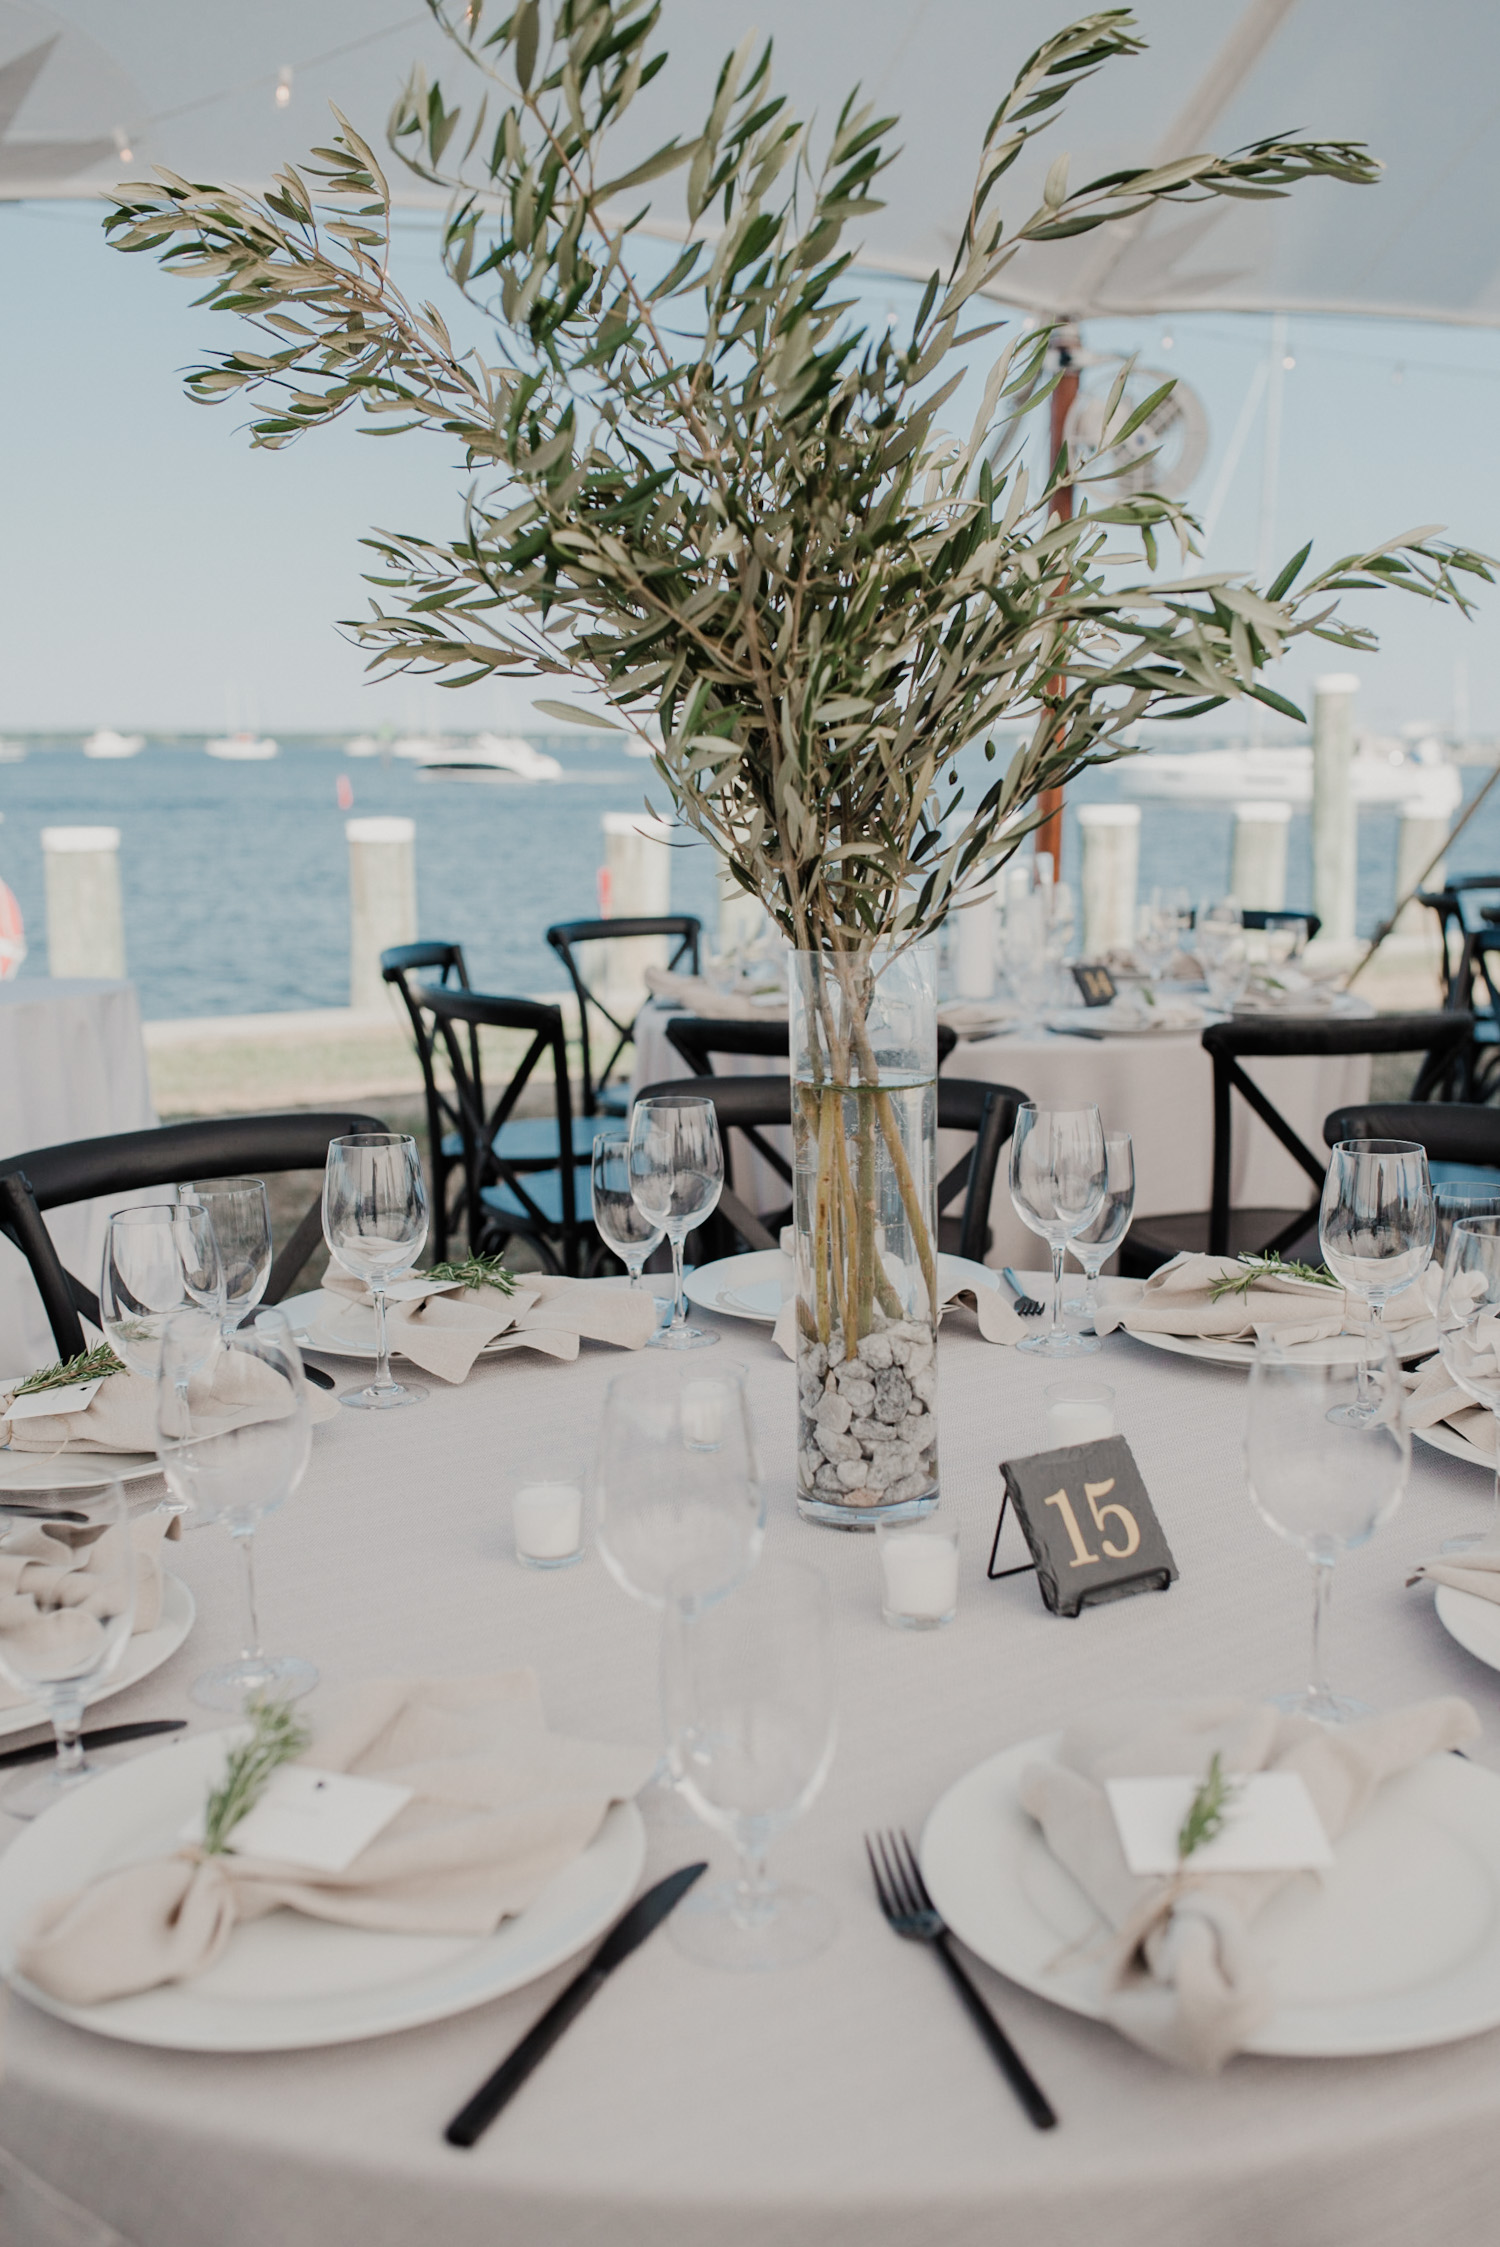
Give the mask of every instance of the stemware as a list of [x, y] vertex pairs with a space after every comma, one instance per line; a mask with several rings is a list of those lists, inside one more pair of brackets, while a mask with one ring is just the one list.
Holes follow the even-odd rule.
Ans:
[[775, 1883], [766, 1868], [774, 1839], [811, 1804], [826, 1780], [836, 1744], [837, 1714], [829, 1591], [821, 1573], [801, 1562], [765, 1562], [723, 1599], [706, 1603], [690, 1595], [668, 1601], [663, 1641], [662, 1694], [671, 1768], [680, 1790], [702, 1820], [731, 1839], [740, 1863], [735, 1879], [695, 1891], [673, 1913], [669, 1928], [676, 1946], [700, 1962], [737, 1970], [775, 1969], [804, 1961], [824, 1947], [834, 1931], [835, 1915], [825, 1899], [809, 1891]]
[[1462, 1219], [1500, 1217], [1500, 1193], [1475, 1183], [1453, 1182], [1435, 1182], [1433, 1189], [1435, 1232], [1432, 1262], [1440, 1267], [1444, 1265], [1454, 1226]]
[[225, 1285], [223, 1265], [210, 1214], [199, 1204], [165, 1203], [128, 1208], [112, 1214], [107, 1227], [100, 1282], [100, 1324], [116, 1353], [128, 1369], [154, 1379], [158, 1370], [162, 1332], [168, 1317], [196, 1311], [199, 1339], [205, 1354], [223, 1312]]
[[[1304, 1552], [1313, 1570], [1311, 1682], [1303, 1692], [1282, 1697], [1275, 1705], [1331, 1724], [1369, 1713], [1362, 1705], [1337, 1695], [1329, 1682], [1325, 1639], [1334, 1565], [1340, 1553], [1363, 1545], [1394, 1512], [1405, 1488], [1411, 1451], [1399, 1364], [1386, 1336], [1378, 1331], [1282, 1349], [1263, 1343], [1257, 1347], [1250, 1377], [1244, 1456], [1250, 1499], [1269, 1528]], [[1351, 1411], [1358, 1397], [1369, 1410]]]
[[1450, 1226], [1437, 1317], [1440, 1353], [1445, 1370], [1466, 1395], [1489, 1409], [1494, 1419], [1496, 1440], [1496, 1479], [1487, 1528], [1444, 1540], [1441, 1550], [1452, 1553], [1475, 1549], [1500, 1530], [1500, 1215], [1464, 1216]]
[[261, 1302], [268, 1284], [273, 1260], [271, 1218], [265, 1181], [251, 1177], [191, 1182], [179, 1188], [179, 1201], [185, 1205], [199, 1204], [208, 1210], [222, 1263], [224, 1278], [224, 1317], [226, 1325], [237, 1328]]
[[[1324, 1262], [1347, 1291], [1367, 1303], [1375, 1332], [1380, 1332], [1387, 1302], [1418, 1279], [1432, 1259], [1435, 1230], [1433, 1196], [1425, 1149], [1417, 1142], [1391, 1138], [1339, 1141], [1332, 1150], [1320, 1207], [1319, 1238]], [[1349, 1410], [1367, 1416], [1375, 1409], [1372, 1397], [1353, 1399]]]
[[376, 1319], [376, 1367], [373, 1381], [361, 1390], [341, 1392], [339, 1404], [358, 1409], [394, 1409], [426, 1402], [426, 1391], [398, 1384], [391, 1375], [386, 1316], [386, 1289], [391, 1277], [410, 1269], [426, 1240], [429, 1218], [416, 1139], [397, 1133], [368, 1133], [333, 1138], [328, 1147], [322, 1203], [323, 1230], [330, 1252], [348, 1271], [366, 1281], [374, 1298]]
[[632, 1596], [657, 1610], [665, 1606], [669, 1585], [708, 1600], [721, 1594], [756, 1562], [763, 1539], [766, 1504], [743, 1366], [716, 1362], [711, 1374], [645, 1360], [612, 1377], [606, 1391], [592, 1476], [598, 1548], [613, 1578]]
[[1098, 1217], [1105, 1201], [1107, 1172], [1103, 1129], [1097, 1107], [1047, 1110], [1029, 1102], [1019, 1107], [1011, 1143], [1010, 1188], [1013, 1205], [1025, 1224], [1049, 1243], [1052, 1267], [1050, 1318], [1045, 1333], [1024, 1338], [1017, 1346], [1024, 1351], [1063, 1356], [1088, 1345], [1067, 1332], [1061, 1316], [1062, 1274], [1065, 1247]]
[[652, 1338], [654, 1344], [671, 1350], [717, 1345], [719, 1333], [688, 1324], [683, 1279], [683, 1245], [687, 1232], [702, 1224], [717, 1205], [724, 1183], [724, 1157], [713, 1101], [700, 1097], [670, 1095], [638, 1101], [633, 1112], [629, 1149], [631, 1191], [642, 1217], [665, 1232], [671, 1246], [673, 1262], [673, 1308], [670, 1322]]
[[632, 1192], [629, 1137], [624, 1134], [600, 1134], [594, 1138], [591, 1173], [592, 1214], [598, 1233], [627, 1268], [632, 1289], [641, 1288], [645, 1262], [664, 1238], [661, 1226], [643, 1214]]
[[1207, 996], [1212, 1008], [1229, 1014], [1243, 994], [1249, 979], [1250, 968], [1241, 907], [1232, 897], [1216, 902], [1197, 913], [1194, 947], [1203, 969]]
[[196, 1353], [199, 1338], [170, 1319], [163, 1334], [157, 1402], [157, 1449], [165, 1476], [182, 1504], [202, 1523], [223, 1522], [244, 1558], [249, 1634], [239, 1659], [213, 1668], [194, 1683], [191, 1696], [203, 1706], [239, 1711], [255, 1696], [298, 1699], [318, 1682], [317, 1668], [299, 1657], [267, 1655], [262, 1645], [255, 1583], [253, 1541], [259, 1522], [281, 1508], [303, 1478], [310, 1454], [311, 1426], [302, 1360], [284, 1312], [259, 1311], [250, 1324], [218, 1334], [206, 1365], [194, 1360], [186, 1382], [179, 1378], [178, 1348]]
[[[137, 1595], [136, 1557], [123, 1491], [116, 1481], [96, 1489], [8, 1495], [0, 1520], [0, 1674], [26, 1698], [44, 1706], [57, 1742], [56, 1758], [40, 1777], [29, 1776], [5, 1792], [4, 1810], [20, 1819], [36, 1815], [98, 1771], [85, 1755], [79, 1739], [88, 1698], [118, 1665], [130, 1637]], [[78, 1596], [86, 1580], [87, 1598]]]
[[1132, 1138], [1127, 1133], [1110, 1133], [1104, 1139], [1106, 1175], [1104, 1198], [1098, 1213], [1068, 1244], [1085, 1275], [1084, 1291], [1077, 1308], [1078, 1323], [1073, 1347], [1097, 1350], [1100, 1346], [1094, 1329], [1098, 1311], [1098, 1285], [1102, 1267], [1124, 1239], [1133, 1217], [1135, 1179]]

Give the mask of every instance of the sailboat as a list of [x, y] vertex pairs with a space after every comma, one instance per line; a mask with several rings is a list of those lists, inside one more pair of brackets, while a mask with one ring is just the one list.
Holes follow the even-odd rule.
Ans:
[[279, 744], [272, 738], [241, 731], [227, 736], [208, 739], [204, 743], [205, 753], [210, 757], [224, 761], [266, 761], [279, 756]]
[[140, 734], [123, 734], [111, 729], [98, 729], [83, 742], [83, 755], [91, 760], [111, 760], [131, 758], [138, 754], [145, 744], [145, 737]]

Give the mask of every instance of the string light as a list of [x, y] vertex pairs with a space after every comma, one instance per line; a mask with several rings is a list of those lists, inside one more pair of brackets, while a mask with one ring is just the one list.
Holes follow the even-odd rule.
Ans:
[[292, 66], [288, 65], [280, 67], [274, 95], [275, 105], [281, 109], [287, 108], [291, 102], [293, 71]]
[[1160, 349], [1164, 352], [1171, 352], [1174, 347], [1175, 339], [1172, 331], [1167, 331], [1161, 336]]
[[133, 150], [129, 142], [129, 138], [124, 129], [117, 126], [113, 131], [113, 137], [120, 160], [126, 163], [133, 162]]
[[1296, 360], [1294, 355], [1289, 352], [1284, 355], [1281, 363], [1284, 370], [1289, 371], [1293, 370], [1296, 365]]

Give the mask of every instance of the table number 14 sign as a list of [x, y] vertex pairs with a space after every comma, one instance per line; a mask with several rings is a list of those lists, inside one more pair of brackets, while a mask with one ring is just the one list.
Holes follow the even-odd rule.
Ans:
[[[1054, 1612], [1075, 1618], [1084, 1607], [1147, 1590], [1165, 1590], [1179, 1573], [1126, 1440], [1117, 1435], [1002, 1463], [1005, 1492], [988, 1573], [993, 1580], [1022, 1572], [1026, 1565], [1035, 1566], [1044, 1603]], [[1033, 1559], [1021, 1568], [999, 1569], [995, 1566], [1007, 1505], [1014, 1506]]]

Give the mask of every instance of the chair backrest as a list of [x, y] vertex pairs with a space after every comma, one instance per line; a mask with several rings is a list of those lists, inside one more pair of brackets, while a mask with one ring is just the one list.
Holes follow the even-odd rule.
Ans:
[[[696, 1076], [713, 1075], [713, 1057], [719, 1054], [768, 1057], [790, 1057], [790, 1026], [785, 1018], [764, 1020], [722, 1019], [682, 1014], [669, 1017], [665, 1035]], [[958, 1034], [948, 1025], [938, 1024], [937, 1053], [939, 1068], [953, 1050]]]
[[[675, 941], [667, 963], [669, 971], [680, 971], [685, 963], [688, 974], [699, 974], [701, 922], [692, 914], [578, 920], [549, 926], [545, 937], [564, 963], [577, 999], [580, 1021], [583, 1115], [597, 1113], [597, 1098], [634, 1034], [634, 1019], [623, 1023], [596, 993], [580, 968], [577, 951], [592, 944], [635, 938], [664, 937]], [[602, 1018], [602, 1045], [615, 1040], [602, 1067], [595, 1071], [592, 1040], [593, 1015]]]
[[1201, 1043], [1212, 1060], [1214, 1075], [1213, 1182], [1208, 1246], [1210, 1253], [1228, 1253], [1232, 1117], [1231, 1091], [1237, 1091], [1313, 1182], [1317, 1192], [1312, 1204], [1262, 1246], [1268, 1251], [1283, 1249], [1300, 1236], [1315, 1213], [1327, 1169], [1240, 1066], [1242, 1060], [1260, 1057], [1368, 1055], [1420, 1051], [1426, 1055], [1415, 1092], [1423, 1100], [1461, 1066], [1463, 1053], [1472, 1035], [1472, 1016], [1445, 1010], [1343, 1019], [1250, 1017], [1213, 1025], [1204, 1030]]
[[1422, 1144], [1433, 1162], [1461, 1164], [1500, 1170], [1500, 1111], [1486, 1104], [1430, 1102], [1374, 1103], [1341, 1108], [1330, 1113], [1323, 1125], [1323, 1137], [1330, 1148], [1344, 1140], [1367, 1138], [1408, 1139]]
[[1305, 924], [1309, 941], [1318, 935], [1322, 925], [1320, 916], [1311, 911], [1300, 911], [1293, 909], [1247, 909], [1242, 912], [1242, 925], [1247, 929], [1263, 931], [1268, 928], [1293, 925], [1300, 921]]
[[[383, 979], [398, 991], [409, 1019], [424, 1086], [432, 1188], [432, 1246], [435, 1260], [445, 1260], [449, 1243], [448, 1174], [456, 1165], [445, 1155], [445, 1142], [460, 1132], [457, 1108], [436, 1075], [435, 1028], [418, 1003], [417, 991], [435, 985], [470, 988], [463, 950], [457, 943], [434, 940], [389, 948], [379, 955]], [[479, 1074], [477, 1031], [469, 1032], [472, 1072]], [[412, 978], [425, 978], [414, 990]]]
[[[545, 1242], [559, 1241], [564, 1271], [576, 1274], [581, 1240], [575, 1193], [575, 1165], [569, 1158], [560, 1160], [561, 1227], [548, 1217], [524, 1182], [535, 1165], [518, 1168], [497, 1152], [497, 1140], [539, 1064], [550, 1056], [558, 1146], [565, 1154], [572, 1147], [572, 1102], [562, 1008], [547, 1002], [431, 986], [419, 990], [417, 1003], [433, 1020], [447, 1057], [462, 1142], [469, 1243], [477, 1250], [487, 1219], [482, 1194], [487, 1185], [503, 1184], [521, 1205], [525, 1217], [514, 1228]], [[484, 1027], [520, 1032], [528, 1041], [519, 1063], [492, 1106], [487, 1099], [481, 1072], [477, 1032]]]
[[[28, 1260], [62, 1359], [74, 1357], [85, 1347], [79, 1312], [99, 1327], [99, 1306], [94, 1293], [62, 1266], [40, 1213], [82, 1201], [159, 1188], [190, 1179], [322, 1169], [331, 1138], [387, 1129], [381, 1120], [356, 1112], [305, 1113], [217, 1118], [41, 1148], [0, 1159], [0, 1228]], [[322, 1234], [320, 1196], [310, 1206], [273, 1265], [263, 1301], [270, 1306], [282, 1301]]]

